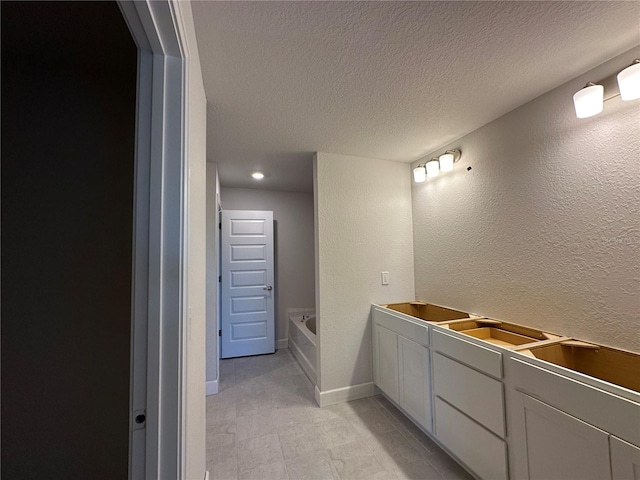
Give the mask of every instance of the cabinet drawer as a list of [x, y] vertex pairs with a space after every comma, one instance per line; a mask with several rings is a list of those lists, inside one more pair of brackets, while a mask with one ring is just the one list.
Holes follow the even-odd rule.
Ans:
[[435, 423], [436, 437], [444, 446], [482, 479], [492, 480], [507, 479], [507, 456], [506, 443], [472, 420], [436, 396], [435, 403]]
[[[424, 346], [429, 346], [429, 330], [427, 324], [422, 325], [407, 319], [388, 311], [383, 310], [378, 307], [374, 307], [373, 314], [373, 319], [374, 323], [382, 326], [406, 338], [408, 338]], [[415, 319], [415, 322], [419, 322], [422, 320]]]
[[505, 424], [503, 386], [501, 382], [476, 371], [468, 367], [439, 354], [435, 353], [433, 357], [434, 393], [501, 437], [505, 437]]
[[463, 363], [497, 378], [502, 378], [502, 355], [501, 353], [453, 336], [435, 329], [432, 333], [432, 340], [434, 349], [446, 355]]
[[514, 379], [514, 385], [518, 390], [528, 393], [561, 410], [633, 444], [640, 445], [640, 404], [561, 375], [521, 360], [512, 357], [507, 367], [511, 370], [509, 376]]

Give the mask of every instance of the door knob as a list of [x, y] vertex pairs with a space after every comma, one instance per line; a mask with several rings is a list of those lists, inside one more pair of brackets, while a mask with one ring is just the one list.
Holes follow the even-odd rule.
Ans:
[[264, 287], [263, 286], [263, 290], [271, 291], [273, 288], [273, 287], [269, 285]]

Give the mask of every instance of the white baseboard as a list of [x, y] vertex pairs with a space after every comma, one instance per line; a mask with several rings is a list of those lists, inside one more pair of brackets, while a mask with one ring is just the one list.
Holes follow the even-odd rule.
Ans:
[[276, 349], [278, 350], [283, 349], [287, 349], [288, 347], [288, 339], [286, 338], [284, 339], [278, 339], [276, 343]]
[[210, 476], [209, 472], [207, 469], [205, 472], [204, 480], [209, 480]]
[[368, 383], [356, 385], [325, 391], [320, 391], [316, 385], [315, 390], [315, 399], [319, 406], [322, 407], [367, 397], [374, 396], [374, 386], [373, 382], [368, 382]]
[[212, 395], [218, 393], [218, 380], [214, 380], [210, 381], [206, 381], [206, 396]]

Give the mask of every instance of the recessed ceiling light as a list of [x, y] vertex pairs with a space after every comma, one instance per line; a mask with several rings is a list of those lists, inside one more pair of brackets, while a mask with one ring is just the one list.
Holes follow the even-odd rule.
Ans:
[[252, 177], [257, 180], [260, 180], [264, 178], [264, 174], [260, 172], [254, 172], [253, 174], [252, 172]]

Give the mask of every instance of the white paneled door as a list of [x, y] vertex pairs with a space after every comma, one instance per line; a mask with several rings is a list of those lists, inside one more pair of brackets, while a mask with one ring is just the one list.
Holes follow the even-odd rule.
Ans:
[[221, 220], [221, 358], [226, 358], [271, 353], [275, 353], [274, 275], [273, 211], [242, 211], [222, 210]]

